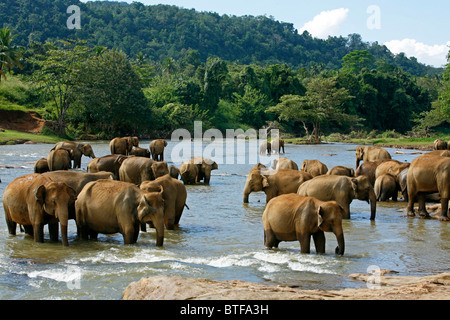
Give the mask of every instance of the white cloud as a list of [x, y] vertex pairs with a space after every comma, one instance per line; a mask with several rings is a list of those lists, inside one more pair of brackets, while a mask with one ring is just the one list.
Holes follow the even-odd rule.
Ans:
[[348, 15], [349, 9], [345, 8], [340, 8], [335, 10], [323, 11], [317, 15], [310, 21], [306, 22], [302, 28], [299, 31], [300, 34], [306, 30], [314, 37], [325, 39], [329, 36], [333, 36], [337, 34], [340, 25], [346, 20]]
[[414, 39], [404, 39], [402, 40], [394, 40], [384, 43], [389, 50], [394, 54], [398, 54], [402, 52], [408, 57], [416, 57], [419, 62], [437, 67], [441, 67], [447, 63], [447, 55], [449, 51], [450, 41], [445, 44], [441, 45], [429, 45], [419, 42]]

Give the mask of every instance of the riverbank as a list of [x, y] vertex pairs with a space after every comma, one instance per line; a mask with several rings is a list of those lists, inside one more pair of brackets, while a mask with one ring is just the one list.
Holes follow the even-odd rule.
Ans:
[[388, 276], [384, 274], [390, 270], [380, 270], [379, 274], [370, 275], [364, 274], [350, 274], [350, 278], [367, 282], [366, 288], [335, 290], [304, 290], [297, 288], [261, 285], [242, 281], [217, 281], [209, 279], [185, 278], [174, 276], [159, 276], [144, 278], [136, 282], [131, 283], [123, 292], [123, 300], [450, 300], [450, 273], [444, 273], [436, 275], [422, 277], [402, 276]]

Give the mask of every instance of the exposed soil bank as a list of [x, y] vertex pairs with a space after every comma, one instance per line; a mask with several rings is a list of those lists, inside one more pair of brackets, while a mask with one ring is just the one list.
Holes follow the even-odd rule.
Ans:
[[437, 275], [422, 277], [400, 276], [384, 276], [382, 271], [380, 275], [373, 275], [353, 274], [349, 277], [373, 284], [371, 288], [332, 290], [303, 290], [294, 288], [262, 285], [240, 281], [217, 281], [208, 279], [184, 278], [173, 276], [159, 276], [144, 278], [131, 284], [123, 291], [123, 300], [446, 300], [450, 299], [450, 272]]

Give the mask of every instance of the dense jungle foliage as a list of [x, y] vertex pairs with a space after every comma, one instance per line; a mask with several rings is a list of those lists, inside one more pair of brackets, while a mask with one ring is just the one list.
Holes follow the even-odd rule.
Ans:
[[[426, 66], [402, 54], [394, 55], [384, 46], [377, 43], [365, 43], [357, 33], [344, 37], [330, 37], [326, 40], [317, 39], [306, 33], [298, 34], [292, 24], [276, 21], [271, 17], [230, 16], [184, 9], [166, 5], [146, 6], [139, 3], [93, 2], [34, 0], [7, 0], [0, 3], [0, 25], [6, 34], [2, 47], [2, 71], [5, 76], [11, 69], [15, 76], [0, 82], [0, 107], [13, 104], [40, 109], [45, 118], [55, 120], [58, 133], [76, 136], [88, 133], [108, 138], [118, 135], [135, 134], [148, 137], [167, 136], [177, 127], [192, 130], [194, 120], [203, 120], [203, 128], [235, 129], [259, 128], [275, 125], [288, 135], [319, 139], [321, 134], [358, 131], [392, 131], [407, 133], [414, 129], [426, 133], [432, 128], [440, 130], [449, 123], [448, 90], [450, 78], [449, 66], [444, 70]], [[81, 7], [81, 29], [67, 29], [68, 6], [73, 4]], [[4, 85], [11, 80], [17, 85]]]

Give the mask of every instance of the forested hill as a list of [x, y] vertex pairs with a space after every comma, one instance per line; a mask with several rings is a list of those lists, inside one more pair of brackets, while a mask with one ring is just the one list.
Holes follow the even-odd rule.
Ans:
[[[344, 37], [330, 37], [326, 40], [314, 38], [308, 33], [299, 34], [292, 23], [280, 22], [265, 16], [231, 16], [208, 12], [201, 12], [165, 5], [148, 6], [137, 2], [132, 4], [113, 2], [93, 2], [83, 3], [76, 0], [1, 0], [0, 5], [0, 27], [7, 26], [17, 35], [16, 44], [26, 46], [31, 42], [43, 42], [47, 40], [66, 39], [70, 38], [87, 40], [90, 45], [98, 45], [121, 50], [133, 58], [140, 52], [152, 60], [160, 60], [170, 57], [177, 59], [183, 56], [187, 49], [198, 50], [203, 61], [212, 56], [242, 64], [256, 63], [261, 64], [287, 63], [293, 67], [313, 67], [323, 69], [337, 69], [341, 67], [342, 58], [352, 50], [367, 50], [378, 59], [384, 59], [387, 63], [400, 67], [414, 75], [432, 75], [443, 71], [420, 63], [414, 58], [409, 59], [404, 54], [394, 55], [384, 46], [377, 43], [363, 42], [360, 35], [354, 34]], [[68, 5], [78, 5], [81, 9], [81, 29], [68, 29], [66, 21], [70, 15], [67, 11]]]

